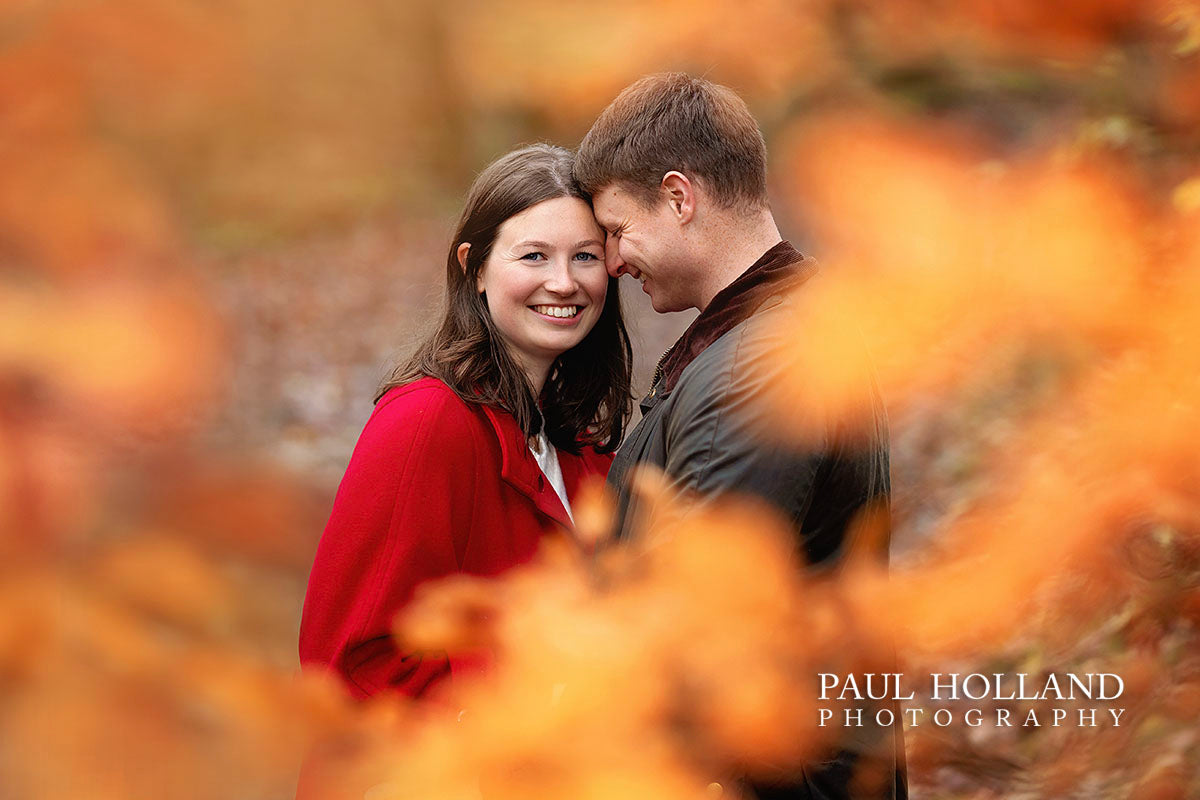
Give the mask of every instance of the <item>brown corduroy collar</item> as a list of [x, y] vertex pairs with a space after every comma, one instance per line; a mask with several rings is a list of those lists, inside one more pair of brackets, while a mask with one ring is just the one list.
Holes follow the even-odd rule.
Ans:
[[751, 316], [765, 300], [806, 280], [816, 269], [815, 261], [806, 259], [786, 241], [781, 241], [770, 249], [729, 285], [716, 294], [712, 300], [659, 362], [655, 384], [656, 393], [662, 395], [671, 392], [685, 368], [706, 348], [731, 329]]

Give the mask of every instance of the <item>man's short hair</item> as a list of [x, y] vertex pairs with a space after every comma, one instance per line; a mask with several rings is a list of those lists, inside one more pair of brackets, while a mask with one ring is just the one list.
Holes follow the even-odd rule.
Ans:
[[591, 194], [613, 183], [629, 188], [647, 205], [658, 194], [664, 174], [676, 169], [692, 179], [699, 178], [708, 194], [724, 207], [747, 206], [756, 208], [766, 206], [766, 145], [756, 122], [742, 99], [731, 89], [681, 72], [646, 76], [624, 89], [603, 111], [583, 139], [576, 158], [575, 179]]

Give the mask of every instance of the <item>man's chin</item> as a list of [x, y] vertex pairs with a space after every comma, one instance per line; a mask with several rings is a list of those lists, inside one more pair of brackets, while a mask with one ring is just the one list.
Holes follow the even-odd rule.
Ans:
[[658, 313], [671, 313], [685, 310], [688, 306], [679, 304], [663, 294], [662, 290], [644, 279], [641, 283], [641, 289], [649, 298], [652, 309]]
[[661, 297], [661, 294], [654, 292], [645, 280], [641, 280], [641, 291], [648, 296], [651, 306], [653, 310], [660, 313], [664, 313], [663, 302], [664, 298]]
[[665, 298], [656, 299], [652, 294], [650, 300], [652, 309], [658, 313], [672, 313], [684, 310], [676, 304], [671, 303]]

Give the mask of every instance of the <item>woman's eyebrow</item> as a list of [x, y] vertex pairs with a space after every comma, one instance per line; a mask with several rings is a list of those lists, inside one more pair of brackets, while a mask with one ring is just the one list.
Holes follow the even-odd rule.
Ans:
[[[552, 245], [543, 241], [527, 240], [518, 243], [513, 247], [535, 247], [543, 249], [553, 249]], [[603, 242], [593, 239], [589, 239], [577, 243], [573, 246], [576, 248], [595, 245], [594, 246], [604, 247]]]

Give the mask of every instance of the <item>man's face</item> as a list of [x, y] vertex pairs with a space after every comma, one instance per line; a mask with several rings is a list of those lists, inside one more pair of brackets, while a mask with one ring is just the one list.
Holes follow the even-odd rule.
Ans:
[[604, 187], [593, 196], [593, 208], [597, 220], [606, 232], [605, 262], [608, 273], [614, 277], [627, 274], [642, 282], [643, 289], [650, 297], [653, 309], [661, 313], [684, 310], [695, 306], [692, 269], [681, 225], [666, 198], [656, 199], [647, 207], [636, 194], [620, 186], [611, 184]]

